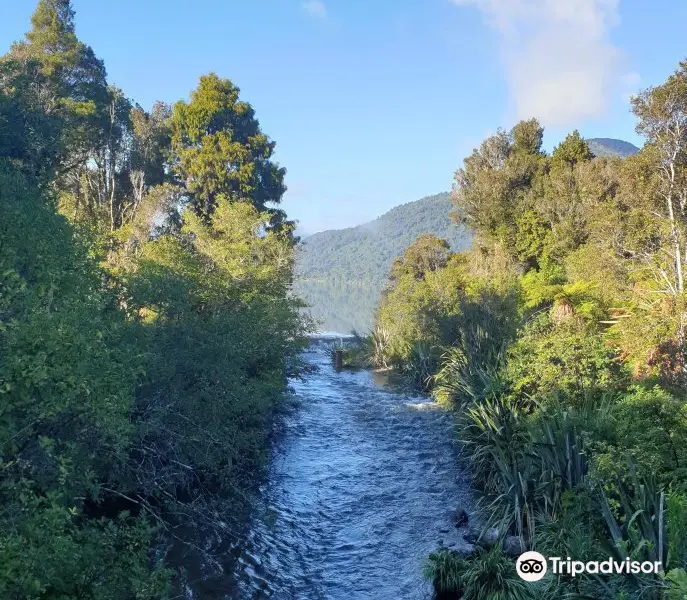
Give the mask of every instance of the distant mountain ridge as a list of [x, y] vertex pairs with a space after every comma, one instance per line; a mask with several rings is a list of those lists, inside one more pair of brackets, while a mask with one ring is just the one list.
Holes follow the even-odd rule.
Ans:
[[630, 143], [622, 140], [611, 138], [591, 138], [586, 140], [589, 147], [593, 154], [599, 157], [626, 157], [637, 153], [641, 149]]
[[461, 250], [470, 245], [471, 237], [463, 227], [455, 225], [449, 217], [452, 205], [449, 193], [442, 193], [397, 206], [370, 222], [354, 227], [338, 230], [330, 230], [314, 234], [306, 238], [297, 252], [296, 275], [298, 279], [339, 278], [362, 280], [385, 280], [393, 259], [400, 255], [423, 233], [432, 233], [447, 240], [454, 250]]
[[353, 329], [365, 331], [372, 326], [374, 312], [393, 260], [400, 255], [423, 233], [432, 233], [447, 240], [453, 250], [458, 251], [468, 248], [472, 240], [470, 232], [451, 221], [449, 214], [453, 208], [449, 193], [442, 193], [397, 206], [371, 222], [356, 227], [320, 232], [306, 238], [296, 252], [295, 291], [310, 303], [313, 316], [323, 320], [322, 329], [346, 333]]

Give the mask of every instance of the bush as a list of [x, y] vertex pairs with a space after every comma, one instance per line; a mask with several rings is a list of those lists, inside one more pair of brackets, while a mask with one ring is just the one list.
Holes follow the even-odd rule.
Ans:
[[551, 324], [547, 316], [543, 315], [531, 321], [515, 344], [510, 348], [506, 372], [515, 393], [542, 400], [548, 397], [556, 397], [578, 404], [587, 396], [621, 388], [627, 383], [627, 376], [614, 351], [608, 347], [602, 335], [577, 320], [558, 325]]
[[513, 561], [496, 547], [465, 559], [455, 552], [442, 551], [431, 554], [425, 568], [425, 576], [432, 581], [438, 597], [443, 599], [462, 598], [478, 600], [523, 600], [534, 598], [531, 585], [526, 583], [517, 575]]
[[116, 300], [102, 288], [101, 272], [88, 260], [86, 250], [76, 243], [65, 220], [58, 215], [37, 189], [0, 160], [0, 318], [0, 396], [3, 408], [0, 418], [0, 437], [2, 441], [0, 501], [4, 509], [0, 515], [0, 595], [4, 598], [78, 598], [104, 600], [137, 597], [160, 598], [166, 588], [166, 573], [149, 560], [148, 549], [152, 533], [145, 520], [125, 517], [107, 523], [87, 514], [87, 502], [97, 502], [101, 484], [118, 476], [131, 445], [135, 429], [131, 421], [136, 383], [141, 375], [140, 347], [136, 347], [136, 329], [117, 308]]
[[630, 457], [639, 475], [655, 477], [662, 484], [675, 480], [684, 481], [687, 476], [687, 405], [659, 387], [647, 388], [635, 386], [618, 397], [609, 415], [614, 426], [603, 436], [596, 436], [593, 445], [593, 470], [597, 478], [606, 481], [624, 479], [628, 476], [626, 457]]

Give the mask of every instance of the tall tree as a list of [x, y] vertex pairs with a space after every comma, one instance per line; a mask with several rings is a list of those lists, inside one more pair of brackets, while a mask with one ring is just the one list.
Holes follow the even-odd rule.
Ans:
[[662, 218], [668, 222], [673, 246], [674, 268], [674, 292], [681, 295], [684, 291], [684, 265], [687, 261], [687, 251], [685, 241], [685, 219], [687, 215], [687, 178], [684, 173], [687, 162], [687, 61], [680, 63], [680, 68], [661, 86], [647, 89], [633, 99], [633, 110], [638, 119], [637, 131], [646, 137], [648, 141], [655, 149], [655, 167], [661, 183], [657, 191], [664, 207], [659, 209]]
[[410, 274], [417, 279], [421, 279], [429, 272], [435, 272], [446, 266], [452, 254], [450, 247], [447, 241], [429, 233], [420, 236], [405, 252], [402, 256], [395, 259], [391, 267], [390, 278], [392, 282], [399, 279], [405, 275]]
[[174, 171], [178, 179], [188, 190], [192, 206], [198, 214], [209, 217], [213, 212], [221, 196], [232, 202], [248, 202], [261, 211], [269, 211], [281, 222], [283, 213], [267, 205], [279, 204], [286, 189], [284, 184], [285, 170], [272, 160], [275, 144], [262, 132], [251, 105], [239, 99], [239, 89], [230, 81], [212, 73], [201, 78], [199, 86], [192, 94], [190, 102], [180, 102], [175, 105], [172, 117], [172, 155]]
[[532, 182], [541, 168], [545, 158], [541, 150], [543, 131], [536, 119], [518, 123], [509, 133], [501, 130], [487, 139], [464, 162], [464, 166], [455, 174], [454, 198], [461, 220], [472, 227], [483, 242], [500, 244], [515, 256], [519, 253], [516, 249], [517, 221], [526, 211], [531, 203], [528, 196]]
[[161, 102], [157, 102], [149, 114], [137, 105], [131, 112], [130, 118], [132, 122], [133, 132], [131, 155], [131, 168], [132, 174], [138, 171], [146, 185], [153, 186], [164, 183], [166, 179], [165, 166], [171, 140], [170, 122], [171, 112], [171, 107]]
[[45, 181], [51, 179], [62, 150], [62, 120], [55, 114], [48, 114], [43, 108], [36, 90], [46, 85], [46, 78], [40, 71], [40, 65], [35, 61], [20, 62], [16, 60], [0, 60], [0, 155], [8, 158], [27, 175]]
[[554, 150], [551, 157], [547, 175], [542, 182], [542, 189], [534, 194], [534, 204], [536, 212], [544, 219], [555, 240], [549, 250], [552, 257], [559, 258], [580, 246], [585, 240], [587, 235], [586, 220], [586, 205], [595, 200], [590, 193], [594, 187], [593, 183], [596, 173], [588, 168], [593, 156], [586, 142], [576, 130], [564, 139]]
[[65, 173], [85, 162], [101, 138], [100, 132], [106, 128], [109, 99], [104, 63], [95, 56], [92, 49], [77, 38], [74, 25], [74, 13], [69, 0], [40, 0], [32, 18], [32, 28], [26, 35], [26, 39], [13, 45], [9, 53], [3, 60], [14, 59], [24, 64], [35, 60], [43, 79], [37, 82], [36, 96], [45, 114], [57, 114], [66, 122], [63, 131], [63, 154], [59, 172]]
[[512, 139], [514, 152], [522, 152], [528, 154], [536, 155], [541, 154], [541, 148], [543, 140], [544, 129], [536, 119], [529, 120], [520, 122], [513, 127], [510, 135]]
[[[660, 287], [668, 292], [675, 320], [675, 355], [681, 379], [687, 381], [687, 308], [685, 304], [685, 271], [687, 267], [687, 61], [683, 61], [676, 72], [663, 84], [646, 90], [633, 99], [633, 111], [638, 118], [637, 131], [646, 137], [648, 144], [644, 152], [652, 165], [656, 183], [653, 192], [653, 207], [651, 218], [667, 235], [654, 239], [649, 264], [660, 276]], [[655, 243], [662, 238], [665, 242]]]

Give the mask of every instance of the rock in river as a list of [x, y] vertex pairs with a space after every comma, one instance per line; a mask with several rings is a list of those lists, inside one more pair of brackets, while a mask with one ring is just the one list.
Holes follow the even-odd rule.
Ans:
[[508, 555], [513, 557], [517, 557], [524, 552], [524, 548], [520, 537], [516, 536], [506, 536], [503, 542], [503, 549], [504, 553]]
[[469, 518], [467, 511], [464, 508], [460, 507], [454, 512], [453, 521], [456, 527], [460, 527], [468, 522]]

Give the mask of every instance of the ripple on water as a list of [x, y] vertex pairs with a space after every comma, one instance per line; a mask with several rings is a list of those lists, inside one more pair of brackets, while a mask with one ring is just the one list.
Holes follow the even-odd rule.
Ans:
[[430, 597], [430, 586], [422, 578], [423, 561], [436, 546], [448, 524], [448, 509], [469, 504], [469, 487], [457, 461], [451, 417], [433, 403], [379, 385], [380, 378], [366, 371], [337, 373], [330, 365], [326, 345], [314, 343], [305, 354], [306, 361], [320, 368], [302, 381], [293, 381], [299, 408], [284, 415], [283, 432], [275, 446], [268, 477], [237, 571], [237, 592], [230, 599], [319, 600], [373, 600], [422, 599]]

